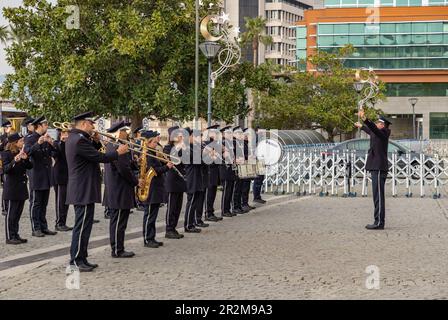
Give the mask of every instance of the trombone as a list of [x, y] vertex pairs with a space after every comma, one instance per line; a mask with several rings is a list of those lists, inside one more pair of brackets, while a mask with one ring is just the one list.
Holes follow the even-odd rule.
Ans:
[[[162, 152], [154, 148], [146, 147], [146, 149], [162, 155], [162, 157], [141, 151], [141, 145], [131, 142], [127, 140], [116, 137], [114, 135], [103, 132], [94, 129], [94, 133], [96, 133], [113, 141], [109, 142], [115, 145], [118, 145], [118, 142], [129, 145], [129, 150], [139, 154], [151, 157], [159, 160], [165, 163], [172, 162], [176, 165], [181, 164], [181, 159]], [[68, 122], [54, 122], [53, 125], [55, 128], [63, 130], [72, 130], [72, 125]], [[172, 167], [181, 177], [185, 179], [185, 178], [176, 167]], [[142, 139], [143, 141], [146, 139]]]

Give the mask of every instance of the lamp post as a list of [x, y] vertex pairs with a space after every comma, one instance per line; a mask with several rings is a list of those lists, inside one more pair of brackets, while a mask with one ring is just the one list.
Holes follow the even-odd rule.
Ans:
[[[364, 82], [356, 81], [358, 82], [354, 82], [353, 86], [358, 95], [358, 99], [361, 92], [364, 87]], [[357, 133], [358, 138], [360, 138], [360, 128], [358, 128]], [[362, 106], [361, 104], [360, 106], [360, 101], [358, 101], [358, 112]], [[358, 115], [358, 122], [360, 122], [359, 112]]]
[[418, 98], [414, 98], [409, 98], [408, 100], [410, 103], [412, 107], [413, 117], [413, 139], [416, 140], [416, 133], [415, 126], [416, 122], [415, 115], [415, 106], [418, 101]]
[[207, 122], [208, 126], [211, 126], [212, 109], [211, 98], [212, 81], [211, 77], [212, 71], [212, 64], [213, 60], [216, 56], [221, 48], [221, 45], [215, 42], [209, 41], [207, 41], [200, 44], [200, 48], [203, 54], [204, 54], [208, 61], [208, 101]]

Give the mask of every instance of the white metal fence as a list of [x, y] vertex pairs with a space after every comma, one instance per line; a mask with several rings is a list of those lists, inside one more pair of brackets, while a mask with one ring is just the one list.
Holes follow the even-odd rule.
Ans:
[[[268, 167], [264, 183], [265, 191], [277, 194], [294, 193], [298, 195], [309, 194], [317, 194], [321, 196], [332, 196], [341, 195], [345, 197], [350, 197], [359, 195], [364, 196], [368, 195], [370, 183], [370, 175], [365, 169], [367, 154], [361, 154], [353, 151], [337, 152], [327, 152], [321, 149], [309, 149], [285, 148], [282, 157], [277, 165]], [[448, 159], [440, 157], [437, 152], [432, 155], [420, 153], [397, 154], [389, 154], [390, 168], [386, 185], [387, 193], [395, 197], [400, 196], [412, 197], [413, 195], [422, 197], [430, 195], [434, 198], [438, 198], [445, 193], [445, 186], [448, 182]]]

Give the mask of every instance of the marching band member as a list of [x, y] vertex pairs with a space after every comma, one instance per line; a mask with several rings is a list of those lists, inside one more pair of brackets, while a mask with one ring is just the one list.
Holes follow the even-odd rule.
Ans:
[[[206, 166], [208, 171], [206, 187], [205, 202], [205, 220], [215, 222], [220, 221], [224, 218], [218, 217], [214, 214], [214, 203], [216, 198], [217, 188], [220, 183], [220, 179], [219, 172], [220, 165], [215, 162], [216, 157], [212, 153], [209, 160], [213, 160], [214, 161]], [[206, 141], [206, 147], [216, 141], [219, 125], [212, 125], [206, 129], [208, 133], [208, 141]], [[216, 150], [212, 150], [211, 153], [216, 152]]]
[[19, 222], [23, 209], [25, 201], [28, 197], [27, 180], [26, 170], [32, 168], [32, 164], [29, 160], [27, 155], [23, 150], [24, 140], [20, 134], [16, 133], [8, 136], [8, 142], [2, 155], [4, 167], [5, 180], [3, 190], [3, 200], [8, 201], [8, 210], [5, 223], [6, 229], [6, 244], [11, 244], [15, 245], [19, 244], [26, 243], [27, 239], [22, 239], [19, 235]]
[[[156, 248], [163, 246], [163, 242], [155, 241], [156, 231], [156, 221], [160, 205], [164, 200], [163, 195], [165, 191], [164, 184], [164, 174], [175, 165], [171, 162], [164, 164], [160, 160], [150, 156], [147, 156], [147, 162], [148, 168], [152, 167], [155, 171], [157, 175], [151, 181], [149, 193], [147, 200], [143, 202], [144, 207], [143, 230], [144, 243], [145, 247]], [[156, 149], [159, 141], [160, 132], [150, 130], [142, 132], [142, 137], [146, 139], [147, 148]], [[156, 156], [156, 152], [152, 150], [148, 150], [149, 154]], [[141, 188], [144, 180], [140, 178], [139, 184]]]
[[[240, 164], [244, 163], [244, 147], [243, 132], [240, 126], [233, 127], [234, 138], [233, 139], [235, 156], [235, 160], [236, 164]], [[248, 212], [242, 209], [242, 189], [243, 179], [241, 179], [236, 175], [234, 183], [233, 197], [232, 199], [233, 205], [232, 214], [243, 214]]]
[[203, 182], [203, 177], [201, 159], [195, 159], [194, 152], [202, 153], [200, 142], [195, 142], [198, 138], [195, 139], [193, 130], [187, 128], [189, 135], [189, 143], [186, 151], [189, 158], [189, 163], [185, 165], [187, 193], [187, 200], [185, 212], [184, 228], [186, 233], [200, 233], [201, 229], [196, 227], [195, 223], [196, 221], [196, 213], [199, 209], [200, 204], [201, 193], [204, 189]]
[[47, 134], [48, 122], [43, 115], [32, 122], [35, 128], [33, 133], [25, 138], [25, 151], [28, 155], [34, 167], [30, 171], [30, 189], [33, 194], [33, 200], [30, 213], [32, 229], [32, 236], [39, 237], [43, 237], [46, 235], [54, 235], [58, 233], [49, 230], [46, 218], [46, 214], [51, 185], [51, 175], [52, 159], [51, 154], [54, 150], [53, 143], [53, 139]]
[[93, 223], [95, 203], [101, 203], [101, 175], [99, 163], [107, 163], [118, 159], [118, 156], [128, 152], [128, 145], [120, 145], [116, 150], [103, 154], [99, 150], [102, 146], [99, 140], [98, 133], [95, 133], [93, 114], [92, 112], [87, 112], [74, 117], [75, 127], [71, 130], [66, 143], [66, 153], [69, 176], [67, 192], [67, 204], [73, 204], [75, 209], [75, 225], [73, 231], [70, 253], [70, 266], [75, 267], [81, 272], [90, 272], [99, 265], [88, 263], [87, 258], [88, 254], [87, 250]]
[[[266, 200], [262, 199], [261, 196], [261, 191], [264, 179], [264, 175], [259, 175], [254, 179], [253, 190], [253, 201], [257, 203], [264, 204], [266, 203]], [[261, 131], [261, 130], [258, 126], [255, 130], [256, 135], [255, 139], [256, 145], [259, 141], [259, 135]]]
[[[251, 183], [251, 179], [249, 178], [247, 179], [242, 179], [241, 182], [241, 200], [242, 208], [243, 212], [248, 212], [251, 210], [255, 209], [255, 207], [249, 205], [249, 196]], [[243, 129], [243, 136], [244, 158], [247, 163], [249, 159], [249, 143], [248, 128], [244, 128], [246, 129]]]
[[195, 212], [195, 227], [205, 228], [210, 226], [206, 222], [205, 224], [202, 218], [204, 211], [204, 205], [206, 198], [206, 189], [208, 182], [208, 164], [205, 163], [203, 158], [205, 149], [205, 143], [202, 141], [205, 140], [205, 133], [204, 131], [199, 135], [193, 135], [194, 144], [200, 146], [200, 157], [201, 165], [200, 163], [201, 184], [200, 191], [198, 188], [197, 195], [197, 204]]
[[73, 228], [67, 226], [66, 223], [69, 207], [66, 203], [67, 193], [68, 175], [67, 158], [66, 160], [65, 147], [66, 141], [68, 137], [68, 130], [62, 129], [59, 140], [55, 141], [53, 145], [52, 156], [55, 161], [51, 173], [52, 183], [55, 193], [56, 224], [55, 229], [62, 232], [71, 231]]
[[[31, 117], [29, 117], [24, 120], [22, 125], [27, 128], [27, 133], [24, 138], [26, 140], [25, 141], [33, 134], [35, 129], [33, 123], [35, 119]], [[31, 185], [30, 182], [28, 186], [29, 192], [29, 212], [31, 212], [33, 200], [33, 193], [31, 189]], [[31, 170], [27, 170], [28, 181], [32, 180], [31, 179]]]
[[223, 162], [220, 166], [220, 176], [223, 189], [222, 195], [221, 204], [222, 217], [231, 217], [237, 215], [231, 212], [233, 191], [236, 178], [235, 172], [233, 168], [234, 162], [234, 156], [233, 152], [234, 148], [233, 141], [233, 132], [230, 126], [225, 127], [220, 130], [224, 134], [222, 143], [223, 153]]
[[[171, 239], [179, 239], [184, 237], [184, 235], [178, 233], [176, 229], [181, 211], [182, 210], [183, 196], [186, 191], [186, 180], [173, 170], [169, 170], [165, 176], [165, 185], [168, 196], [168, 201], [166, 215], [166, 232], [165, 237]], [[168, 137], [169, 143], [164, 147], [163, 152], [166, 154], [170, 154], [175, 151], [179, 157], [186, 145], [183, 142], [183, 136], [181, 131], [175, 132], [180, 129], [177, 125], [168, 129]], [[181, 174], [185, 175], [185, 167], [183, 163], [180, 163], [175, 166]]]
[[[135, 207], [135, 188], [138, 184], [138, 180], [132, 168], [132, 164], [131, 153], [119, 155], [118, 159], [110, 163], [106, 163], [104, 171], [105, 179], [104, 205], [108, 208], [110, 216], [110, 229], [111, 256], [115, 258], [129, 258], [135, 255], [133, 252], [129, 252], [124, 250], [125, 231], [127, 226], [130, 210]], [[121, 140], [128, 140], [128, 136], [127, 129], [130, 124], [122, 121], [111, 126], [106, 132], [114, 134]], [[106, 147], [106, 152], [111, 153], [118, 149], [116, 144], [109, 142]]]
[[[3, 133], [0, 137], [0, 152], [2, 152], [5, 148], [5, 147], [8, 142], [8, 137], [11, 133], [12, 129], [12, 125], [10, 121], [8, 120], [2, 123]], [[4, 201], [2, 201], [2, 213], [5, 217], [6, 216], [7, 208], [7, 203]], [[1, 181], [2, 185], [5, 181], [3, 180], [4, 176], [2, 168], [3, 164], [0, 160], [0, 176]]]

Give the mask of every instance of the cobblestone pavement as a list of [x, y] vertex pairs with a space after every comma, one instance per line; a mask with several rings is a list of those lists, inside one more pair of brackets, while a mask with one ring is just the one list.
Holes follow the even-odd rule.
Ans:
[[[448, 270], [447, 266], [448, 228], [447, 213], [448, 199], [387, 198], [386, 231], [368, 231], [363, 227], [372, 220], [372, 198], [292, 197], [272, 197], [269, 203], [247, 214], [212, 224], [200, 234], [188, 234], [181, 240], [166, 240], [164, 247], [156, 249], [143, 248], [141, 238], [127, 241], [126, 248], [138, 254], [133, 259], [119, 260], [111, 259], [108, 245], [90, 250], [90, 260], [101, 265], [94, 273], [81, 273], [80, 290], [69, 290], [65, 288], [67, 255], [7, 270], [0, 271], [0, 299], [259, 299], [388, 299], [435, 298], [446, 299], [448, 295]], [[65, 234], [31, 241], [28, 246], [7, 248], [2, 243], [0, 263], [22, 252], [33, 254], [39, 249], [56, 245], [67, 245], [71, 235]], [[373, 265], [379, 268], [379, 289], [366, 289], [366, 267]], [[107, 224], [103, 221], [94, 227], [94, 237], [105, 236]], [[136, 213], [131, 218], [129, 229], [140, 227], [142, 213]], [[160, 213], [163, 225], [164, 209]]]

